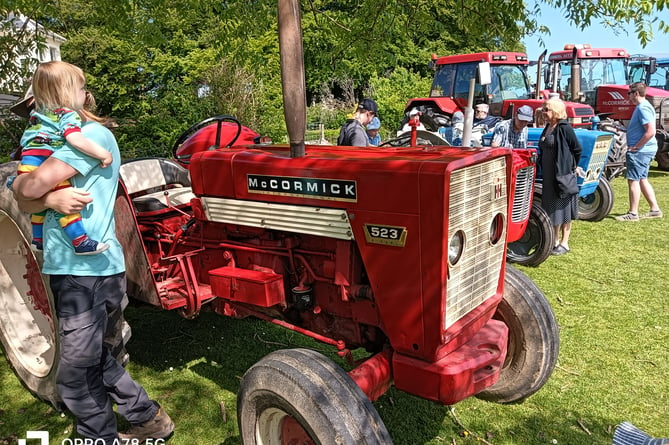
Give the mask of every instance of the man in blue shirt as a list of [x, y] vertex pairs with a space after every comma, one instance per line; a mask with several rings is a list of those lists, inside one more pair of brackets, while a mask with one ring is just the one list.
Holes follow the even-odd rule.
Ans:
[[650, 207], [650, 212], [640, 216], [644, 218], [661, 218], [663, 214], [658, 205], [654, 190], [648, 179], [650, 164], [656, 154], [658, 147], [655, 136], [656, 130], [656, 116], [654, 108], [645, 98], [646, 92], [646, 85], [640, 81], [630, 85], [628, 94], [630, 101], [636, 106], [628, 126], [627, 135], [628, 150], [626, 154], [626, 177], [628, 181], [629, 197], [629, 209], [627, 213], [616, 217], [617, 221], [638, 221], [640, 217], [638, 213], [640, 196], [642, 193]]
[[[94, 120], [88, 120], [82, 129], [84, 135], [112, 152], [113, 162], [108, 168], [101, 168], [99, 161], [67, 146], [60, 149], [35, 170], [17, 177], [11, 186], [21, 209], [28, 212], [41, 211], [48, 207], [64, 214], [80, 211], [85, 219], [91, 236], [110, 245], [106, 251], [90, 256], [76, 256], [53, 211], [48, 211], [44, 224], [43, 273], [48, 274], [59, 323], [60, 354], [56, 382], [58, 393], [67, 407], [77, 417], [77, 430], [83, 436], [108, 445], [118, 443], [119, 439], [162, 439], [171, 435], [175, 425], [155, 401], [150, 400], [146, 392], [113, 357], [104, 340], [109, 313], [119, 310], [126, 288], [124, 255], [116, 236], [113, 210], [118, 184], [120, 155], [116, 141], [109, 130]], [[126, 433], [118, 433], [112, 401], [117, 403], [119, 413], [133, 425]], [[52, 191], [53, 186], [69, 178], [73, 187]]]

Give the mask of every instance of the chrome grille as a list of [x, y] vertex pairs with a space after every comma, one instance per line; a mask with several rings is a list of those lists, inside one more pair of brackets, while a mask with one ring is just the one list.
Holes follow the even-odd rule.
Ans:
[[589, 160], [589, 163], [586, 168], [586, 177], [583, 179], [582, 186], [599, 180], [600, 174], [603, 170], [608, 157], [608, 152], [613, 138], [613, 134], [607, 134], [598, 136], [594, 144], [593, 150]]
[[529, 166], [519, 170], [517, 173], [511, 219], [512, 222], [517, 223], [524, 221], [529, 217], [532, 201], [532, 195], [535, 166]]
[[454, 171], [451, 176], [448, 217], [448, 239], [461, 229], [465, 235], [464, 252], [456, 265], [450, 266], [446, 287], [444, 330], [449, 327], [458, 320], [496, 293], [504, 259], [506, 232], [494, 246], [490, 240], [490, 229], [495, 215], [501, 214], [506, 224], [507, 216], [506, 161], [503, 157]]
[[339, 239], [350, 240], [354, 238], [346, 210], [315, 207], [290, 205], [209, 197], [202, 197], [202, 203], [206, 217], [210, 221], [279, 230], [289, 231], [289, 232], [324, 236]]

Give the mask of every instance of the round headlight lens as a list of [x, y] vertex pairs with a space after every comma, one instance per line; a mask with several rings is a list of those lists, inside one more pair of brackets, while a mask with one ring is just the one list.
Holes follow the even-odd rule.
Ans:
[[449, 243], [448, 252], [448, 260], [450, 265], [452, 266], [456, 265], [462, 256], [464, 251], [465, 241], [465, 235], [462, 230], [458, 230], [451, 238]]
[[497, 213], [493, 219], [490, 226], [490, 233], [489, 233], [491, 245], [496, 245], [502, 238], [504, 234], [504, 230], [505, 226], [504, 221], [504, 217], [501, 213]]

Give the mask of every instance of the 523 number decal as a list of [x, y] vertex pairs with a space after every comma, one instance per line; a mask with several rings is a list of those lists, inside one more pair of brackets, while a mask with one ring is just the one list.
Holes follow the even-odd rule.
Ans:
[[384, 225], [364, 224], [364, 230], [366, 241], [370, 243], [380, 244], [393, 246], [404, 247], [408, 230], [404, 227], [390, 226]]

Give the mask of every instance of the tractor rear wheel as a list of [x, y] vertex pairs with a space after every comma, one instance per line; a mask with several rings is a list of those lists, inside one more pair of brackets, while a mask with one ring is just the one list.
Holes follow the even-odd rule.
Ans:
[[392, 442], [384, 424], [370, 401], [350, 377], [336, 364], [321, 354], [307, 349], [290, 349], [272, 352], [254, 365], [243, 376], [237, 398], [237, 407], [239, 427], [242, 443], [246, 445], [268, 445], [309, 444], [330, 445], [391, 444]]
[[0, 247], [0, 281], [2, 285], [2, 304], [0, 304], [0, 339], [9, 363], [24, 386], [39, 398], [57, 406], [59, 400], [55, 383], [59, 350], [57, 330], [57, 322], [50, 289], [40, 271], [42, 262], [41, 252], [34, 252], [31, 248], [31, 227], [28, 215], [20, 211], [10, 191], [4, 186], [8, 177], [16, 173], [17, 162], [0, 164]]
[[535, 200], [533, 202], [527, 227], [521, 239], [508, 244], [507, 249], [507, 261], [515, 263], [535, 267], [544, 262], [550, 255], [554, 245], [554, 230], [549, 217], [545, 210]]
[[499, 403], [511, 403], [520, 402], [540, 389], [547, 381], [556, 365], [559, 348], [559, 335], [557, 321], [550, 305], [545, 296], [532, 280], [517, 269], [507, 265], [505, 279], [504, 297], [493, 318], [503, 321], [509, 327], [509, 334], [507, 355], [498, 381], [492, 386], [476, 395], [478, 398]]
[[669, 152], [660, 152], [658, 151], [655, 157], [656, 162], [657, 161], [659, 169], [663, 170], [664, 171], [669, 171]]
[[614, 200], [614, 192], [608, 180], [603, 176], [601, 176], [595, 192], [584, 197], [579, 197], [578, 212], [579, 219], [588, 221], [597, 222], [605, 218], [610, 212], [613, 206]]
[[603, 121], [599, 126], [599, 130], [609, 132], [614, 134], [613, 146], [610, 150], [605, 168], [604, 176], [610, 181], [619, 176], [623, 175], [626, 169], [626, 157], [627, 147], [626, 132], [619, 129], [615, 122], [609, 119], [610, 120]]
[[[37, 397], [59, 408], [60, 402], [55, 383], [59, 352], [58, 321], [56, 315], [53, 298], [47, 279], [41, 274], [42, 252], [31, 249], [32, 230], [28, 214], [21, 212], [10, 191], [5, 186], [7, 178], [16, 173], [17, 162], [0, 164], [0, 251], [0, 281], [3, 302], [0, 306], [0, 341], [8, 361], [21, 383]], [[118, 361], [125, 365], [129, 359], [125, 346], [131, 335], [131, 330], [124, 318], [121, 309], [110, 314], [105, 341]], [[127, 305], [127, 298], [124, 298], [123, 306]]]

